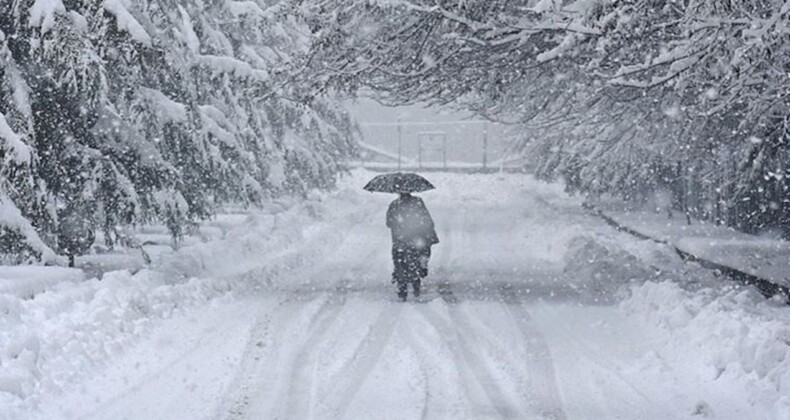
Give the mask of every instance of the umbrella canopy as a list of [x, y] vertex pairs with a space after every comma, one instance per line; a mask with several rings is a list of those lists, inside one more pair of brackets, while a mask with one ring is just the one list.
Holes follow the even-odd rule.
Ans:
[[407, 173], [395, 172], [376, 176], [372, 180], [368, 182], [364, 189], [373, 192], [398, 193], [403, 193], [424, 192], [435, 188], [430, 182], [421, 176], [413, 173]]

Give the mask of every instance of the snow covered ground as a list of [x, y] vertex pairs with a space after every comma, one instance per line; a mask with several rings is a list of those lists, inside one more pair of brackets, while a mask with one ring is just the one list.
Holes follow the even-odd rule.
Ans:
[[338, 191], [224, 221], [221, 233], [160, 254], [152, 266], [133, 275], [121, 270], [105, 274], [102, 280], [74, 278], [61, 282], [41, 281], [33, 298], [5, 292], [0, 293], [0, 418], [81, 419], [444, 418], [609, 419], [790, 419], [790, 313], [786, 307], [763, 299], [756, 292], [722, 280], [694, 264], [684, 264], [669, 247], [622, 234], [582, 210], [578, 201], [565, 195], [559, 185], [542, 184], [524, 175], [427, 175], [438, 189], [421, 195], [435, 218], [441, 243], [436, 245], [424, 296], [398, 303], [390, 281], [389, 234], [384, 225], [384, 212], [391, 197], [366, 193], [360, 189], [372, 174], [356, 170]]

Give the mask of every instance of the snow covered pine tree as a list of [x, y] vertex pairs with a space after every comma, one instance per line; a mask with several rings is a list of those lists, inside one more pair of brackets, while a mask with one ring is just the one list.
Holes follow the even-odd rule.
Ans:
[[138, 0], [24, 0], [0, 3], [0, 158], [0, 226], [3, 258], [16, 261], [55, 261], [58, 253], [75, 253], [75, 246], [57, 247], [61, 222], [67, 218], [82, 218], [93, 231], [101, 230], [108, 246], [126, 240], [123, 225], [163, 221], [177, 240], [195, 220], [210, 216], [223, 202], [256, 203], [276, 194], [303, 194], [307, 189], [332, 187], [342, 158], [354, 152], [357, 129], [346, 113], [329, 99], [319, 98], [308, 87], [289, 84], [310, 46], [303, 35], [306, 24], [293, 13], [291, 1], [223, 2], [208, 5], [196, 0], [167, 0], [155, 3]]

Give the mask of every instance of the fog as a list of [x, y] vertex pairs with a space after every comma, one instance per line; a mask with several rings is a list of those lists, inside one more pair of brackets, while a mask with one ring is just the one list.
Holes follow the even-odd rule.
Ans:
[[393, 107], [384, 106], [372, 99], [362, 97], [348, 105], [349, 112], [360, 124], [363, 142], [386, 150], [394, 154], [398, 153], [398, 125], [401, 125], [402, 153], [405, 160], [418, 161], [420, 137], [429, 133], [437, 135], [423, 141], [423, 162], [442, 162], [442, 145], [438, 133], [444, 133], [447, 139], [446, 158], [450, 162], [478, 163], [482, 165], [484, 144], [487, 130], [487, 163], [500, 160], [508, 145], [507, 127], [501, 124], [487, 122], [470, 114], [446, 108], [417, 105]]

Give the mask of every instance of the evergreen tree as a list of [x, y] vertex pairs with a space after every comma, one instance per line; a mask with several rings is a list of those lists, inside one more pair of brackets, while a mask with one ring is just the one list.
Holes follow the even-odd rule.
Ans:
[[72, 255], [83, 252], [97, 230], [102, 230], [108, 246], [124, 240], [124, 225], [161, 221], [177, 239], [197, 220], [212, 215], [223, 202], [261, 203], [266, 196], [330, 187], [339, 169], [338, 161], [353, 152], [354, 128], [348, 118], [308, 86], [293, 86], [292, 79], [309, 45], [303, 35], [305, 24], [293, 15], [291, 2], [234, 2], [194, 0], [21, 0], [0, 5], [1, 46], [0, 79], [0, 128], [2, 163], [2, 203], [21, 215], [13, 225], [4, 215], [4, 235], [33, 255], [58, 253]]

